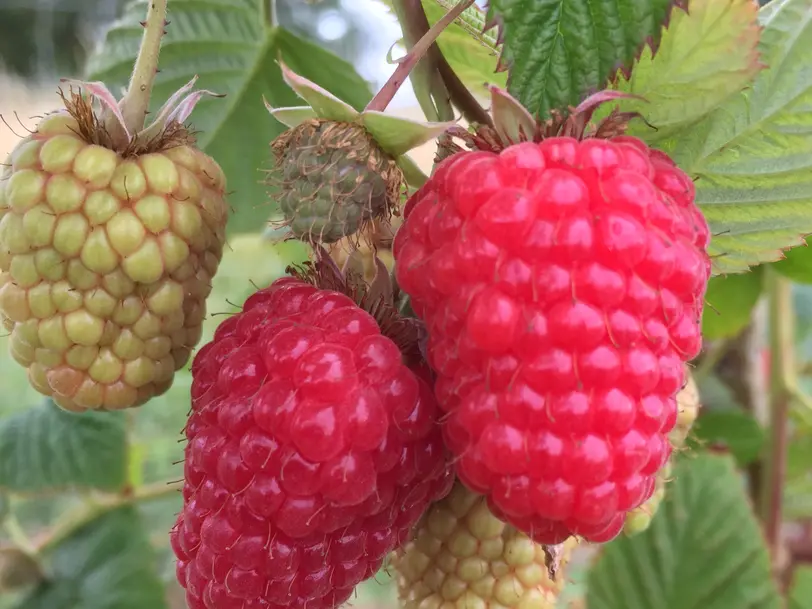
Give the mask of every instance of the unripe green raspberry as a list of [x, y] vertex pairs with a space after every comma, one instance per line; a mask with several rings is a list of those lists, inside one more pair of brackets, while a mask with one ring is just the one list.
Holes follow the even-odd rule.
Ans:
[[[484, 497], [473, 494], [458, 482], [447, 498], [433, 505], [417, 526], [415, 538], [392, 556], [392, 562], [397, 574], [400, 604], [403, 609], [553, 609], [565, 581], [559, 570], [553, 582], [546, 564], [544, 547], [495, 517], [488, 508]], [[571, 537], [564, 546], [559, 569], [565, 565], [577, 541]]]
[[[701, 407], [700, 398], [697, 386], [689, 370], [686, 370], [687, 383], [677, 396], [678, 410], [677, 421], [670, 434], [670, 440], [676, 452], [683, 447], [693, 425], [698, 416]], [[647, 502], [627, 514], [623, 532], [628, 536], [633, 536], [647, 530], [653, 518], [665, 497], [667, 485], [671, 478], [673, 455], [671, 459], [658, 473], [656, 481], [655, 492]]]
[[363, 126], [350, 123], [341, 123], [324, 119], [310, 119], [283, 133], [272, 144], [274, 167], [268, 183], [274, 188], [273, 198], [285, 216], [285, 223], [293, 236], [303, 241], [331, 244], [356, 233], [374, 219], [387, 219], [397, 204], [405, 183], [402, 172], [393, 158], [383, 151]]
[[10, 333], [9, 350], [14, 359], [26, 368], [31, 385], [66, 410], [119, 409], [137, 406], [166, 391], [200, 339], [206, 299], [222, 255], [226, 225], [225, 176], [215, 161], [195, 148], [189, 135], [177, 124], [140, 148], [107, 146], [97, 126], [87, 121], [88, 102], [75, 95], [62, 110], [49, 115], [12, 152], [0, 183], [0, 316]]

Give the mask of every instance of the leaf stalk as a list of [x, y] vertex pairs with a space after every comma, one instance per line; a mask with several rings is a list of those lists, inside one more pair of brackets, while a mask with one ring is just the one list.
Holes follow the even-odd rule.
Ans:
[[405, 57], [401, 59], [397, 67], [388, 80], [369, 103], [366, 108], [367, 111], [384, 111], [417, 64], [430, 50], [439, 36], [462, 12], [473, 4], [475, 0], [462, 0], [422, 36], [409, 51]]
[[795, 346], [795, 314], [792, 296], [792, 283], [771, 269], [766, 269], [766, 283], [769, 302], [770, 378], [769, 440], [764, 460], [764, 478], [761, 491], [761, 513], [766, 539], [775, 561], [780, 560], [781, 532], [783, 509], [783, 493], [787, 459], [788, 425], [790, 405], [793, 395], [791, 379], [796, 369]]
[[146, 20], [142, 23], [144, 30], [141, 44], [127, 91], [120, 103], [120, 109], [124, 119], [124, 124], [130, 133], [138, 133], [143, 129], [158, 68], [161, 41], [165, 33], [167, 9], [167, 0], [150, 0]]
[[181, 483], [174, 482], [162, 482], [146, 485], [126, 493], [115, 495], [107, 495], [99, 499], [93, 498], [80, 508], [70, 514], [61, 522], [38, 544], [37, 549], [38, 554], [58, 546], [62, 542], [78, 530], [100, 517], [119, 508], [156, 500], [166, 497], [181, 490]]

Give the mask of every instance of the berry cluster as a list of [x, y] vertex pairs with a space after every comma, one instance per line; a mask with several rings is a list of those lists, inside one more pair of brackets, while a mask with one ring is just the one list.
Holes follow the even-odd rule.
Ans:
[[[661, 496], [673, 445], [668, 438], [678, 421], [677, 394], [685, 382], [684, 364], [700, 352], [703, 299], [710, 271], [707, 224], [695, 204], [693, 183], [667, 156], [628, 136], [605, 139], [553, 136], [496, 149], [454, 152], [409, 200], [393, 248], [399, 290], [394, 290], [383, 262], [373, 257], [370, 285], [345, 276], [320, 248], [314, 272], [282, 278], [250, 297], [241, 313], [220, 324], [213, 341], [201, 349], [193, 363], [192, 411], [186, 430], [184, 507], [171, 536], [190, 609], [333, 609], [348, 599], [358, 583], [373, 576], [394, 549], [405, 606], [542, 606], [553, 602], [560, 583], [544, 575], [545, 544], [559, 544], [574, 537], [601, 543], [645, 525]], [[395, 304], [405, 294], [420, 321], [402, 319]], [[427, 342], [415, 331], [406, 342], [396, 329], [417, 325], [427, 330]], [[456, 492], [440, 504], [456, 481]]]
[[671, 456], [668, 435], [677, 419], [676, 394], [684, 383], [684, 363], [697, 355], [701, 347], [700, 320], [710, 264], [706, 251], [709, 229], [694, 201], [694, 184], [666, 155], [631, 137], [620, 136], [608, 140], [555, 137], [512, 145], [499, 152], [483, 150], [457, 153], [442, 163], [433, 176], [407, 203], [404, 226], [395, 237], [396, 278], [429, 331], [428, 360], [437, 374], [436, 395], [447, 416], [443, 436], [457, 459], [457, 475], [471, 490], [487, 495], [492, 511], [541, 543], [558, 543], [574, 534], [595, 542], [608, 541], [621, 531], [626, 513], [644, 503], [655, 491], [655, 477]]

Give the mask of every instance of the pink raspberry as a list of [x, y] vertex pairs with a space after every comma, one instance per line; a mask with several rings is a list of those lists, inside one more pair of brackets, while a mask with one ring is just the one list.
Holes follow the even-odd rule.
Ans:
[[488, 151], [460, 152], [443, 162], [431, 179], [407, 202], [404, 225], [394, 238], [397, 281], [428, 328], [428, 360], [438, 375], [435, 393], [447, 415], [444, 437], [457, 459], [457, 474], [470, 489], [487, 495], [492, 510], [541, 543], [558, 543], [574, 533], [594, 542], [608, 541], [621, 531], [625, 513], [644, 503], [654, 491], [655, 477], [672, 452], [667, 435], [677, 420], [676, 394], [684, 382], [684, 364], [701, 350], [700, 319], [710, 270], [707, 223], [694, 202], [694, 184], [664, 153], [649, 149], [640, 140], [623, 136], [608, 140], [559, 137], [508, 146], [500, 153]]
[[348, 599], [358, 583], [375, 575], [390, 550], [404, 543], [411, 529], [433, 501], [447, 494], [454, 479], [448, 468], [433, 391], [421, 375], [408, 368], [397, 345], [383, 334], [375, 319], [342, 293], [324, 290], [288, 276], [249, 297], [242, 312], [221, 323], [212, 341], [202, 348], [193, 361], [192, 412], [186, 430], [184, 506], [170, 537], [177, 557], [177, 577], [185, 589], [190, 609], [260, 609], [289, 608], [332, 609]]

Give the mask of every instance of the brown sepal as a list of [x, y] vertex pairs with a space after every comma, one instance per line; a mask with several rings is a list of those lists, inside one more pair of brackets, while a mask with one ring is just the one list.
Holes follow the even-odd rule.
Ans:
[[108, 131], [93, 107], [91, 98], [83, 94], [82, 90], [76, 91], [70, 86], [67, 96], [61, 88], [57, 91], [68, 113], [77, 123], [79, 132], [76, 134], [89, 144], [97, 145], [110, 149], [116, 150], [125, 158], [169, 149], [173, 147], [185, 145], [194, 145], [196, 138], [196, 134], [181, 123], [174, 121], [170, 122], [155, 136], [149, 139], [141, 139], [134, 137], [123, 149], [119, 150], [113, 137]]
[[581, 140], [589, 138], [609, 139], [624, 134], [631, 120], [637, 118], [645, 120], [638, 112], [621, 112], [617, 107], [607, 116], [596, 123], [591, 122], [594, 112], [605, 103], [625, 98], [632, 98], [646, 100], [636, 95], [610, 90], [601, 91], [588, 97], [576, 107], [570, 107], [566, 114], [556, 110], [551, 111], [551, 117], [544, 121], [536, 119], [533, 132], [528, 134], [528, 113], [516, 100], [505, 91], [496, 87], [491, 87], [492, 94], [499, 102], [492, 105], [499, 110], [495, 118], [496, 128], [485, 126], [478, 126], [470, 132], [458, 127], [448, 131], [451, 136], [461, 140], [470, 150], [485, 150], [497, 153], [514, 144], [529, 141], [537, 143], [552, 137], [571, 137]]
[[365, 282], [362, 276], [349, 268], [341, 269], [326, 249], [316, 244], [314, 259], [297, 266], [292, 265], [285, 269], [287, 273], [318, 288], [335, 291], [349, 296], [359, 307], [373, 316], [380, 328], [382, 334], [390, 339], [397, 345], [404, 357], [404, 361], [409, 365], [414, 365], [423, 360], [420, 343], [424, 335], [424, 325], [417, 319], [401, 315], [397, 308], [401, 296], [399, 288], [393, 283], [392, 278], [385, 264], [375, 257], [376, 273], [374, 278], [370, 283]]

